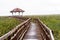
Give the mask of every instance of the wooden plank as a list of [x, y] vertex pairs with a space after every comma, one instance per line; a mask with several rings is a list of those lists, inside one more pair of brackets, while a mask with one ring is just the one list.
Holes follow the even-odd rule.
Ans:
[[[54, 40], [54, 37], [50, 28], [48, 28], [38, 17], [38, 21], [43, 25], [46, 30], [43, 31], [45, 31], [46, 34], [49, 38], [49, 36], [50, 35], [50, 40]], [[47, 30], [48, 31], [49, 35], [48, 36], [46, 32], [46, 31]]]
[[0, 40], [3, 40], [7, 38], [11, 35], [20, 27], [29, 21], [30, 21], [31, 18], [28, 19], [20, 24], [10, 31], [4, 35], [0, 37]]

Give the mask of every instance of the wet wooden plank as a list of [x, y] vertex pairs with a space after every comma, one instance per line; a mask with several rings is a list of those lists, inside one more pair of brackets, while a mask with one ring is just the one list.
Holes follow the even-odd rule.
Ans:
[[39, 25], [35, 23], [31, 23], [30, 28], [24, 37], [23, 40], [43, 40], [42, 36], [41, 35], [41, 30], [39, 26], [37, 26]]

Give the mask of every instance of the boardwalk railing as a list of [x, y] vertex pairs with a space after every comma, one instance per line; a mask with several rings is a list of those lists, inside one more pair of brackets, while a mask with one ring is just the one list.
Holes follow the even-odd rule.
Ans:
[[29, 18], [17, 16], [8, 16], [11, 17], [16, 18], [21, 20], [19, 21], [24, 21], [28, 19]]
[[10, 31], [4, 35], [0, 37], [0, 40], [22, 40], [24, 35], [27, 31], [29, 27], [30, 22], [30, 18], [20, 24]]
[[[39, 19], [36, 19], [38, 22], [44, 33], [46, 35], [46, 39], [44, 40], [54, 40], [53, 33], [52, 35], [52, 30], [50, 29], [38, 18]], [[43, 35], [42, 35], [43, 37], [45, 36]]]

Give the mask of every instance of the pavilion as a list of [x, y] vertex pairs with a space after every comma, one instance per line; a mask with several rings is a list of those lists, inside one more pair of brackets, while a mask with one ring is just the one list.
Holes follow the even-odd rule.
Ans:
[[19, 16], [21, 12], [23, 16], [23, 12], [25, 12], [25, 11], [19, 8], [16, 8], [14, 9], [11, 11], [10, 11], [12, 14], [13, 16], [13, 12], [14, 13], [18, 12], [19, 14]]

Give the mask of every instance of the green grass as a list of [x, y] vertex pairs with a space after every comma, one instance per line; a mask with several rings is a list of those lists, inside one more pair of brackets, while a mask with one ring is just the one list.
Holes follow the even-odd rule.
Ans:
[[44, 16], [28, 16], [32, 18], [32, 19], [35, 18], [39, 18], [42, 22], [43, 20], [43, 23], [47, 25], [52, 31], [53, 29], [54, 35], [55, 40], [60, 40], [60, 15], [46, 15]]
[[53, 30], [54, 34], [55, 40], [60, 40], [60, 16], [40, 16], [39, 18], [52, 30]]
[[21, 23], [18, 19], [6, 17], [0, 17], [0, 36], [1, 36], [7, 33], [8, 32], [20, 23]]
[[[45, 16], [28, 16], [32, 18], [32, 19], [34, 18], [38, 18], [39, 17], [42, 22], [43, 20], [43, 24], [44, 22], [52, 31], [53, 29], [54, 35], [55, 40], [60, 40], [60, 15], [47, 15]], [[0, 36], [1, 36], [9, 31], [13, 28], [18, 24], [21, 22], [17, 21], [17, 19], [13, 18], [3, 18], [5, 17], [1, 18], [0, 16]], [[32, 20], [32, 22], [33, 21], [35, 20]], [[8, 24], [7, 25], [7, 23], [8, 23]]]

